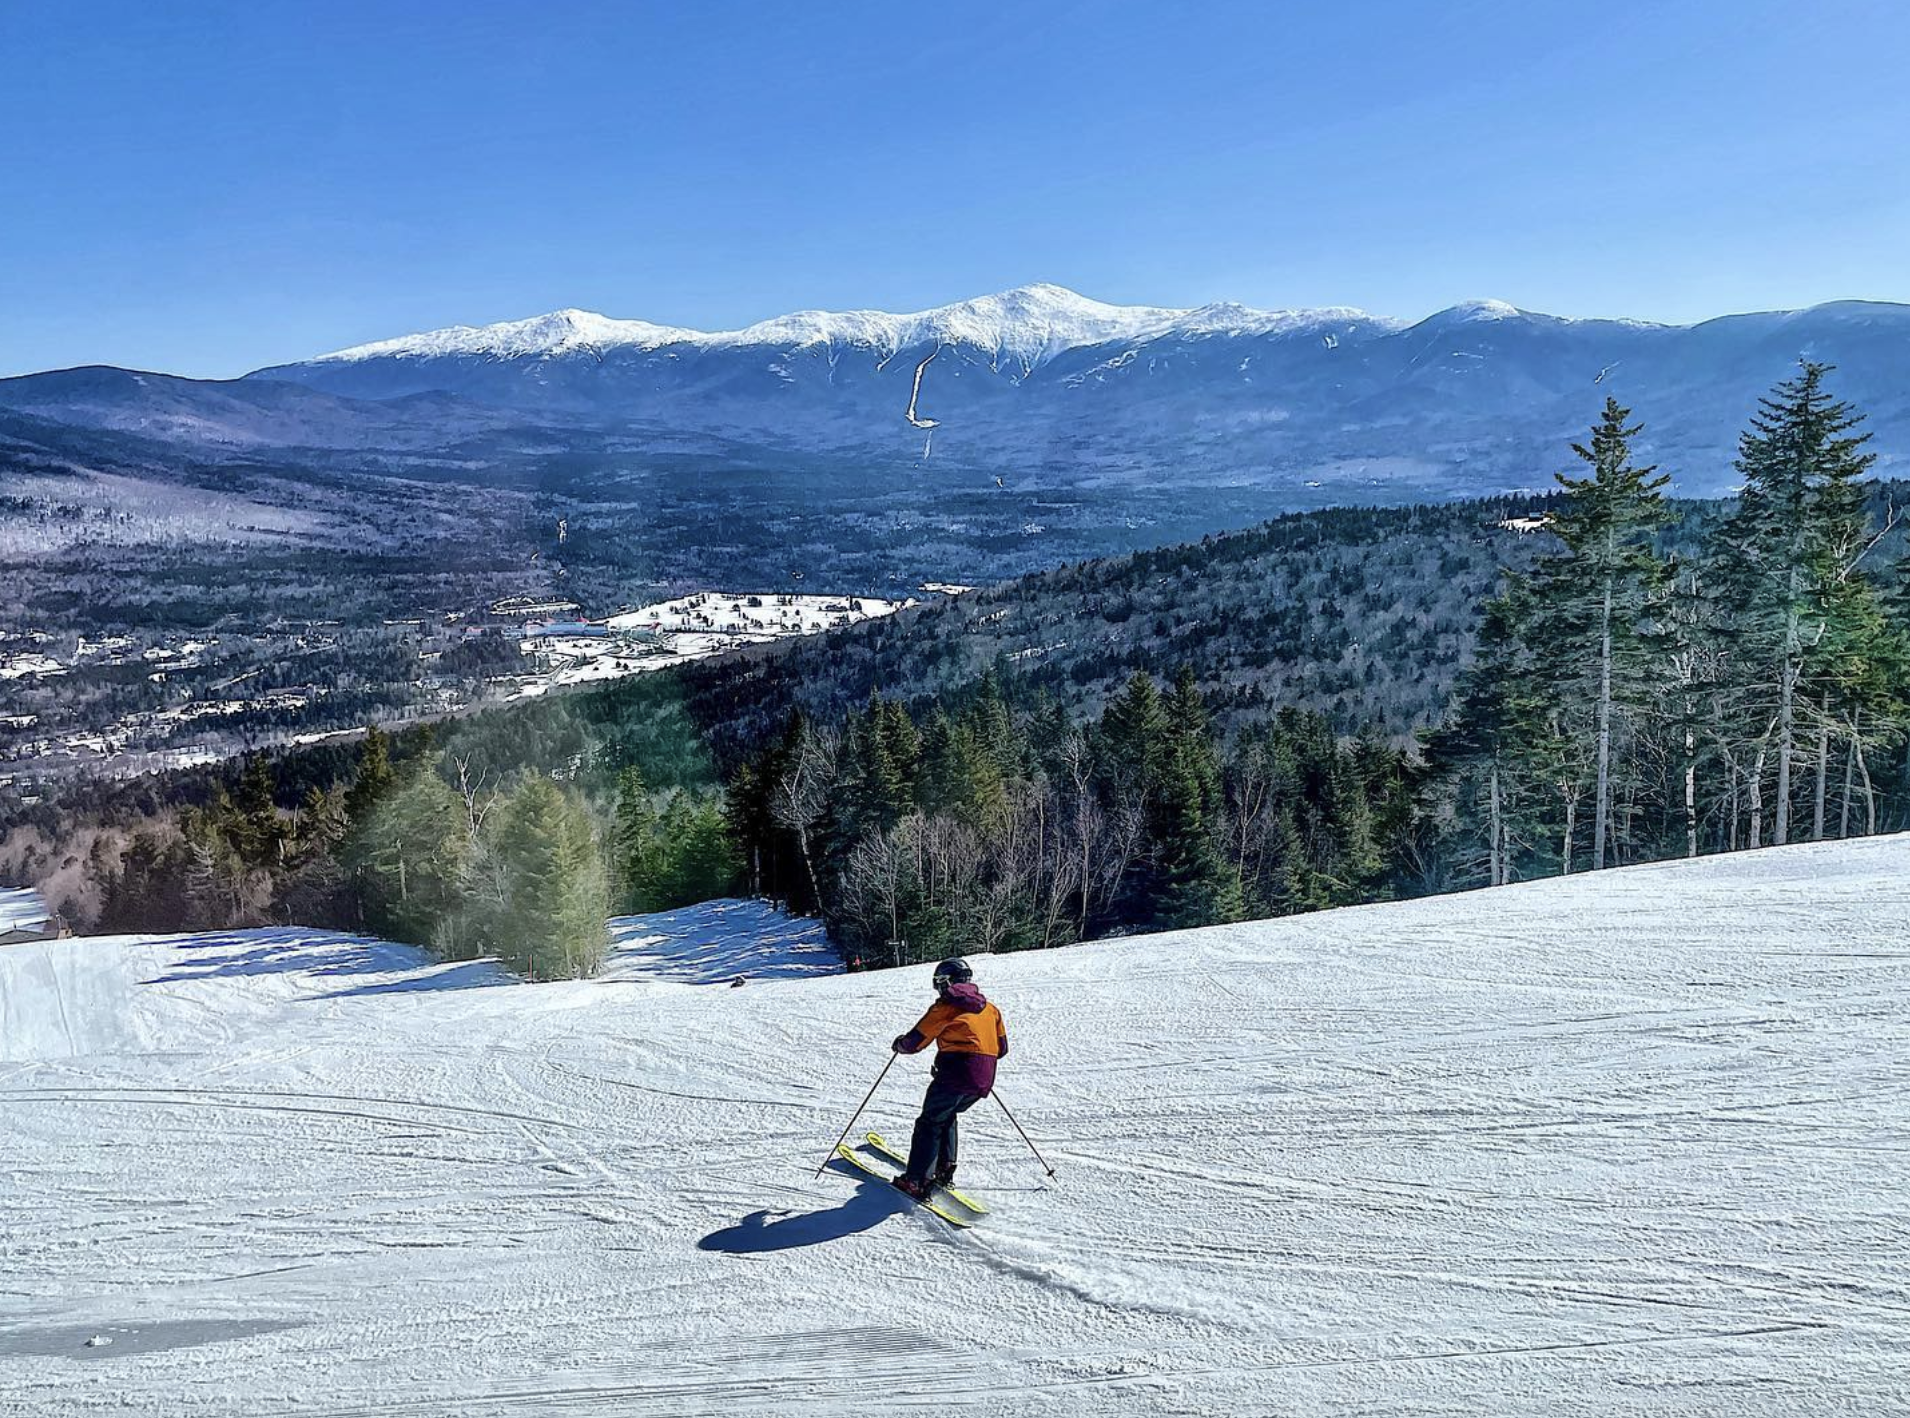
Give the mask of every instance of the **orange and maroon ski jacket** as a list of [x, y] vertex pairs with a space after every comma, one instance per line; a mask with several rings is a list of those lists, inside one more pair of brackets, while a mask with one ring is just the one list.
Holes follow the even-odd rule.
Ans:
[[893, 1042], [897, 1052], [917, 1053], [934, 1040], [939, 1049], [934, 1071], [936, 1079], [964, 1093], [984, 1095], [992, 1091], [998, 1059], [1008, 1055], [1008, 1039], [1001, 1013], [974, 984], [965, 982], [949, 986], [913, 1029]]

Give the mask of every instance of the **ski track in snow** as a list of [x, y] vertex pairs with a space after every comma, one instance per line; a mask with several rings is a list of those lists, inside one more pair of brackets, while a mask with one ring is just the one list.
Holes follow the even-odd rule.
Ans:
[[[746, 989], [679, 983], [700, 924], [676, 922], [681, 946], [623, 959], [610, 982], [503, 987], [480, 967], [430, 967], [406, 949], [305, 931], [67, 940], [0, 948], [0, 1415], [474, 1415], [811, 1413], [1145, 1414], [1890, 1414], [1910, 1403], [1910, 837], [1639, 868], [1424, 901], [977, 961], [1016, 1039], [1001, 1087], [1061, 1175], [1048, 1181], [991, 1103], [966, 1116], [962, 1181], [995, 1210], [959, 1234], [846, 1166], [812, 1174], [898, 1033], [927, 1003], [926, 971], [754, 978]], [[926, 1070], [904, 1060], [858, 1127], [905, 1138]]]

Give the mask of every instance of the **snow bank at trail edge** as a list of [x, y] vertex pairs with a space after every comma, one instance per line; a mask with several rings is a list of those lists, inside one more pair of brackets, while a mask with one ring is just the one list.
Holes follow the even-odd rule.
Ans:
[[49, 918], [49, 913], [39, 893], [29, 888], [0, 888], [0, 935], [11, 930], [38, 926]]
[[[1050, 1183], [987, 1104], [965, 1119], [963, 1179], [996, 1213], [958, 1234], [873, 1182], [814, 1169], [899, 1031], [928, 1003], [927, 970], [835, 975], [798, 928], [725, 902], [673, 923], [625, 924], [609, 981], [523, 986], [484, 966], [428, 966], [403, 948], [301, 931], [55, 941], [0, 948], [0, 1414], [545, 1414], [1021, 1413], [1756, 1414], [1898, 1411], [1910, 1360], [1910, 841], [1893, 838], [1632, 869], [1431, 900], [976, 961], [1016, 1040], [1002, 1090], [1062, 1173]], [[908, 1059], [876, 1096], [868, 1125], [904, 1134], [926, 1073]], [[749, 989], [689, 987], [740, 972]]]
[[743, 900], [717, 900], [672, 911], [614, 919], [611, 924], [612, 950], [597, 980], [619, 982], [653, 981], [692, 984], [725, 983], [734, 980], [798, 979], [842, 972], [843, 967], [820, 921], [789, 916], [764, 902]]

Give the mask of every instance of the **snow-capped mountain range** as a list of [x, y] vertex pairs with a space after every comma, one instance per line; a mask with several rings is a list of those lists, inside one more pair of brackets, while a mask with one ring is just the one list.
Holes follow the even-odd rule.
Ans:
[[1736, 436], [1763, 393], [1808, 357], [1838, 365], [1832, 386], [1867, 412], [1882, 473], [1900, 472], [1910, 451], [1910, 305], [1852, 301], [1675, 326], [1620, 319], [1563, 319], [1484, 299], [1410, 322], [1349, 308], [1267, 311], [1222, 302], [1189, 310], [1103, 304], [1054, 285], [1033, 285], [917, 313], [804, 311], [717, 333], [565, 310], [499, 325], [461, 326], [367, 344], [226, 381], [197, 381], [99, 368], [0, 380], [0, 411], [189, 446], [197, 456], [356, 456], [454, 458], [460, 466], [510, 468], [588, 447], [638, 467], [647, 455], [706, 460], [710, 471], [789, 468], [820, 457], [837, 477], [864, 476], [885, 487], [916, 469], [1117, 486], [1124, 481], [1294, 490], [1296, 503], [1436, 498], [1546, 485], [1611, 393], [1645, 424], [1644, 448], [1688, 493], [1715, 493], [1731, 485]]
[[[703, 350], [829, 346], [872, 351], [885, 357], [922, 346], [963, 346], [992, 353], [1000, 364], [1027, 374], [1063, 351], [1113, 342], [1135, 342], [1176, 335], [1260, 335], [1349, 324], [1401, 329], [1407, 322], [1381, 320], [1352, 308], [1260, 312], [1231, 302], [1186, 309], [1104, 304], [1055, 285], [1037, 284], [916, 313], [800, 311], [756, 323], [737, 331], [709, 332], [622, 319], [576, 309], [479, 327], [459, 326], [367, 344], [319, 356], [311, 364], [352, 363], [385, 358], [477, 357], [491, 359], [553, 358], [576, 353], [598, 355], [613, 350], [648, 352], [675, 345]], [[1515, 309], [1493, 301], [1475, 305], [1486, 319]]]

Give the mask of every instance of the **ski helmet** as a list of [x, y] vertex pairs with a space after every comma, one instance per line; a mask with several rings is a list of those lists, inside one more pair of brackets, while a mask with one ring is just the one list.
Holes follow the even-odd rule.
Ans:
[[966, 961], [960, 958], [950, 958], [937, 965], [933, 977], [933, 983], [938, 991], [945, 989], [952, 984], [971, 982], [974, 974]]

